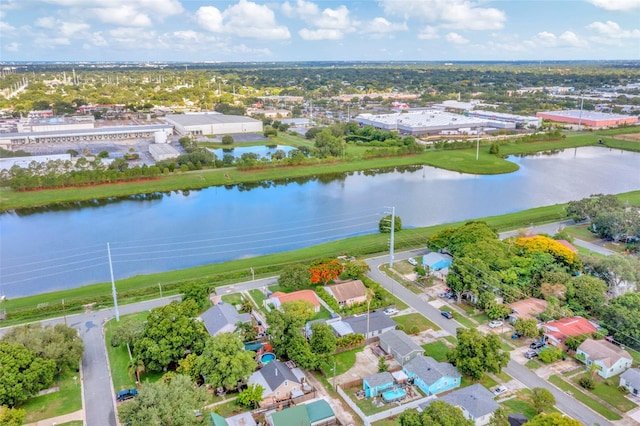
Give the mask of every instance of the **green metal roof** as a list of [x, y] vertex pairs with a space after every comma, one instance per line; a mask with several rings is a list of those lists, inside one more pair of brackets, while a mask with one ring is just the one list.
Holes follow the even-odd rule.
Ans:
[[311, 403], [303, 405], [306, 407], [309, 419], [311, 423], [315, 423], [336, 416], [328, 402], [322, 400], [318, 400]]
[[228, 426], [228, 424], [224, 418], [218, 414], [214, 412], [213, 411], [210, 415], [210, 419], [211, 423], [212, 426]]
[[308, 415], [307, 410], [305, 407], [307, 405], [299, 405], [290, 408], [284, 409], [271, 415], [273, 424], [275, 426], [311, 426], [311, 422]]

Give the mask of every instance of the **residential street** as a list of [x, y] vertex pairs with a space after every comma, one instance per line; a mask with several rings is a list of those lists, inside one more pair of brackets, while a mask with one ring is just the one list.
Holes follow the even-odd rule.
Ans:
[[[556, 398], [556, 406], [563, 412], [589, 426], [600, 425], [600, 426], [611, 425], [611, 423], [576, 400], [536, 375], [528, 369], [514, 361], [510, 361], [505, 372], [525, 385], [530, 388], [541, 387], [549, 389]], [[365, 260], [371, 269], [368, 276], [379, 283], [397, 297], [446, 331], [455, 336], [457, 327], [463, 327], [454, 320], [448, 320], [441, 316], [440, 311], [386, 275], [379, 271], [379, 266], [388, 262], [388, 256], [382, 256], [375, 258]], [[416, 255], [417, 252], [405, 252], [396, 256], [396, 261]]]

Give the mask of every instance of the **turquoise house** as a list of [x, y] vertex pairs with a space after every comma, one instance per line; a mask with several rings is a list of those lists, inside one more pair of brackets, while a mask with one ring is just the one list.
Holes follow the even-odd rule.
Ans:
[[461, 375], [455, 367], [451, 364], [443, 362], [437, 362], [431, 357], [420, 355], [410, 361], [403, 366], [403, 370], [410, 380], [413, 380], [414, 385], [418, 386], [426, 395], [435, 395], [460, 386]]
[[386, 390], [391, 389], [394, 385], [394, 379], [391, 373], [387, 372], [383, 372], [368, 376], [363, 379], [363, 388], [365, 393], [365, 397], [368, 398], [374, 397], [381, 394]]

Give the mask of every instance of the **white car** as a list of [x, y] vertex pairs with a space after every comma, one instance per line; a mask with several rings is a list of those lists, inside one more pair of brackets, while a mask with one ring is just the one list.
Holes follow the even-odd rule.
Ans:
[[408, 263], [409, 263], [414, 266], [417, 266], [418, 263], [417, 262], [414, 258], [409, 258], [407, 259]]
[[492, 320], [494, 321], [490, 321], [488, 325], [490, 328], [494, 328], [499, 327], [503, 325], [503, 321], [499, 320]]
[[507, 392], [508, 389], [507, 388], [503, 386], [499, 386], [494, 390], [494, 394], [496, 395], [500, 395], [506, 392]]
[[388, 308], [384, 310], [384, 314], [389, 316], [392, 315], [397, 314], [399, 311], [397, 309], [393, 308]]

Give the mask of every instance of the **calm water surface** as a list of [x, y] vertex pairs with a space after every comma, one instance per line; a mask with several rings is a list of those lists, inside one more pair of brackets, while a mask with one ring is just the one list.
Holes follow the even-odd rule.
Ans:
[[286, 182], [211, 188], [195, 191], [132, 197], [128, 199], [90, 203], [81, 207], [35, 212], [6, 213], [0, 216], [0, 293], [14, 297], [110, 280], [106, 246], [110, 242], [115, 279], [141, 274], [164, 271], [293, 249], [354, 235], [376, 232], [379, 219], [387, 211], [386, 206], [394, 206], [405, 226], [419, 227], [511, 212], [578, 199], [597, 193], [617, 193], [640, 189], [640, 154], [597, 147], [564, 150], [559, 154], [509, 158], [520, 166], [520, 170], [510, 174], [487, 176], [469, 175], [426, 167], [416, 167], [401, 171], [360, 172]]

